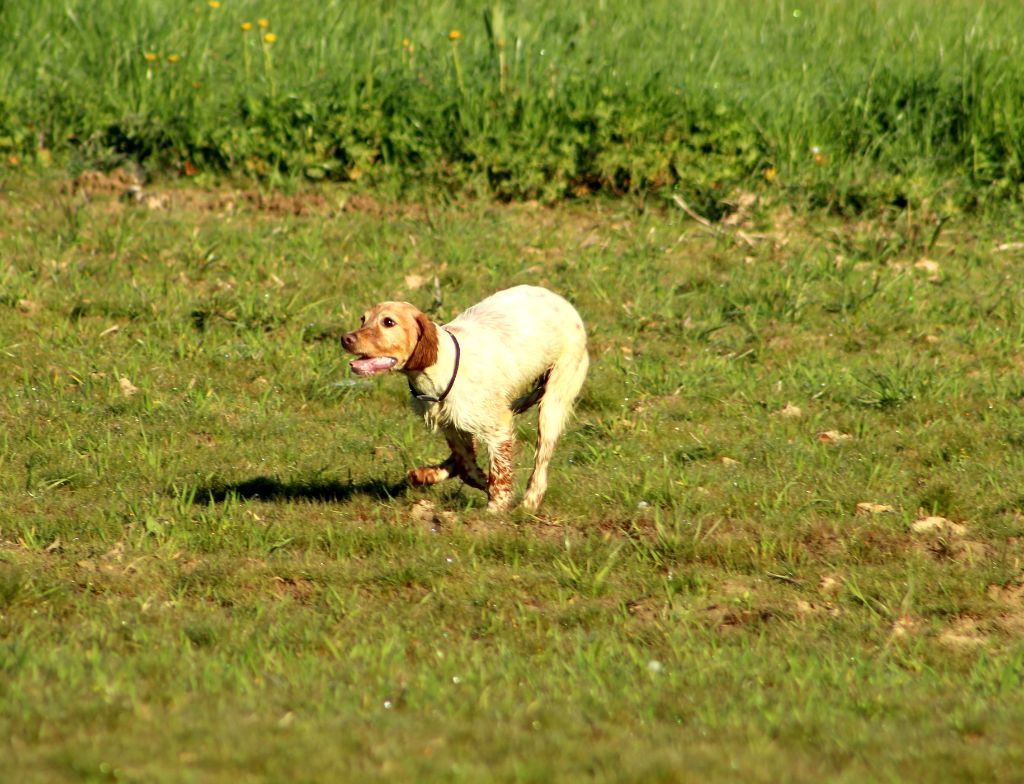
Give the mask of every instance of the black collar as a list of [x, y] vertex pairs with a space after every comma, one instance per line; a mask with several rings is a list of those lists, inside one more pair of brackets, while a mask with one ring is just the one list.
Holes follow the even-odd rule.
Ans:
[[445, 328], [443, 328], [451, 337], [454, 344], [455, 351], [454, 366], [452, 375], [448, 384], [442, 393], [438, 396], [427, 395], [418, 392], [414, 386], [411, 378], [407, 378], [410, 394], [415, 398], [424, 402], [437, 403], [443, 402], [450, 392], [455, 382], [458, 373], [460, 362], [460, 345], [454, 334]]

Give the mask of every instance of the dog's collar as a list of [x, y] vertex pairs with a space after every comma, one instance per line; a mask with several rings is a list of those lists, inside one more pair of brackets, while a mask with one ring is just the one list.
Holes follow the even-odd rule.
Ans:
[[443, 402], [450, 392], [455, 382], [458, 373], [460, 362], [460, 345], [454, 334], [450, 332], [447, 328], [443, 328], [450, 336], [454, 344], [455, 353], [454, 364], [452, 375], [444, 391], [438, 396], [429, 395], [420, 393], [416, 390], [411, 378], [407, 378], [410, 394], [416, 399], [424, 402], [439, 403]]

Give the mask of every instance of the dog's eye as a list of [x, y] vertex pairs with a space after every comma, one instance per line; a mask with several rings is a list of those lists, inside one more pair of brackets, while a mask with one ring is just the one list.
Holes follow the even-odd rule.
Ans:
[[387, 317], [382, 320], [382, 325], [387, 328], [395, 326], [396, 322], [389, 317]]

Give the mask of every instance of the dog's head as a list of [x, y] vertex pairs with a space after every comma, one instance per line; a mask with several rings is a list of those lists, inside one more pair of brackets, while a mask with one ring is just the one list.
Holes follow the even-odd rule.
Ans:
[[429, 318], [414, 306], [406, 302], [384, 302], [374, 306], [362, 316], [362, 327], [345, 335], [342, 339], [342, 344], [347, 351], [360, 357], [349, 364], [353, 372], [361, 376], [369, 376], [396, 370], [424, 370], [436, 362], [438, 345], [437, 328]]

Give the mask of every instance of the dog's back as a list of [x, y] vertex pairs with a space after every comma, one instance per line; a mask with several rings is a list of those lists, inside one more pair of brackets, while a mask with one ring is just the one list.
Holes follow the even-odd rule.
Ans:
[[498, 292], [467, 309], [446, 326], [458, 336], [464, 352], [486, 360], [477, 364], [473, 382], [492, 389], [499, 389], [506, 400], [510, 400], [524, 392], [543, 375], [559, 365], [569, 364], [583, 376], [586, 372], [586, 335], [582, 320], [573, 306], [563, 298], [546, 289], [534, 286], [522, 285]]

